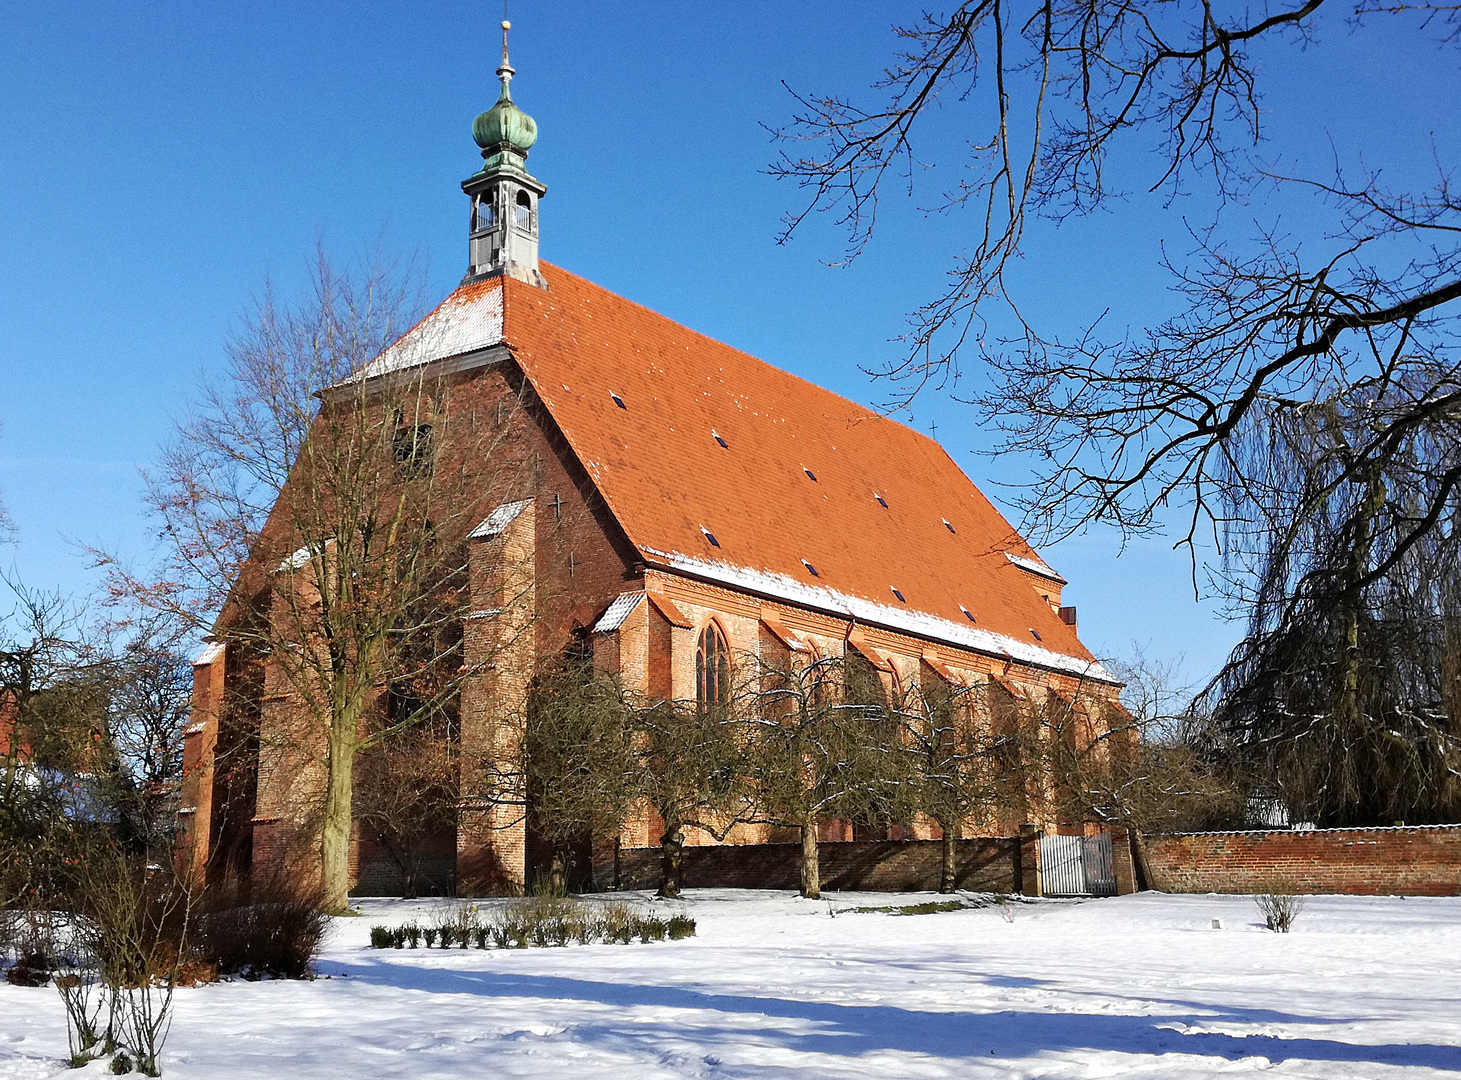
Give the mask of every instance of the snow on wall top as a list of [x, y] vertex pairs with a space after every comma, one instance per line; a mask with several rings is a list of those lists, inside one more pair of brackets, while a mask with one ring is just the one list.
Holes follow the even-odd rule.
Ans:
[[605, 633], [617, 630], [646, 597], [643, 591], [622, 594], [614, 600], [592, 629], [597, 633]]
[[1036, 574], [1064, 584], [1068, 583], [1062, 576], [1042, 560], [1023, 557], [1006, 551], [1003, 555], [1013, 564]]
[[488, 517], [468, 534], [468, 539], [490, 539], [498, 535], [522, 513], [531, 503], [531, 498], [502, 504], [492, 511]]

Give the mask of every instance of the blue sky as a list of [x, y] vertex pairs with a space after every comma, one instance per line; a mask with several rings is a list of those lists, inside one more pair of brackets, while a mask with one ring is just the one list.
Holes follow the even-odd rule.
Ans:
[[[20, 528], [20, 543], [3, 554], [30, 583], [83, 591], [91, 579], [74, 541], [140, 552], [147, 542], [137, 479], [202, 373], [219, 366], [224, 338], [267, 276], [286, 292], [299, 286], [315, 238], [346, 254], [375, 242], [427, 259], [433, 294], [445, 294], [464, 271], [466, 204], [458, 185], [479, 164], [470, 120], [494, 100], [501, 8], [493, 3], [37, 3], [0, 15], [0, 496]], [[935, 289], [973, 222], [920, 215], [910, 203], [889, 205], [874, 243], [850, 269], [825, 266], [840, 253], [839, 235], [817, 223], [784, 248], [774, 243], [780, 217], [799, 196], [764, 173], [775, 151], [763, 124], [784, 124], [794, 108], [786, 89], [860, 91], [887, 59], [890, 22], [916, 14], [917, 4], [559, 2], [512, 0], [515, 98], [540, 124], [530, 167], [550, 188], [542, 213], [543, 256], [639, 302], [858, 400], [878, 402], [887, 394], [859, 371], [894, 357], [906, 313]], [[1350, 34], [1337, 17], [1322, 30], [1319, 49], [1277, 52], [1269, 63], [1272, 146], [1302, 161], [1359, 148], [1404, 170], [1429, 154], [1422, 115], [1455, 96], [1457, 54], [1429, 49], [1410, 33]], [[1195, 602], [1186, 558], [1161, 539], [1129, 544], [1098, 530], [1043, 552], [1070, 580], [1066, 601], [1080, 606], [1082, 637], [1104, 656], [1144, 642], [1156, 656], [1184, 656], [1194, 678], [1214, 671], [1239, 632], [1210, 602]], [[1137, 327], [1169, 310], [1166, 280], [1155, 266], [1162, 244], [1183, 242], [1183, 216], [1204, 214], [1201, 197], [1166, 209], [1145, 198], [1066, 228], [1035, 230], [1024, 270], [1037, 316], [1067, 329], [1110, 307], [1118, 324]], [[930, 396], [912, 414], [996, 500], [994, 481], [1019, 481], [1025, 463], [977, 456], [993, 443], [964, 406]], [[1301, 203], [1283, 209], [1295, 227], [1312, 226]]]

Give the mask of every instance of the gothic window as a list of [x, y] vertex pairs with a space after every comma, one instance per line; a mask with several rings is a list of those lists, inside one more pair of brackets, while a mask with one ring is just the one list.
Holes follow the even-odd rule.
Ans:
[[532, 208], [530, 195], [525, 191], [519, 191], [516, 198], [515, 212], [517, 225], [522, 228], [531, 229]]
[[402, 472], [408, 475], [419, 475], [430, 471], [432, 455], [432, 425], [428, 424], [404, 425], [396, 429], [393, 441], [393, 447], [395, 459]]
[[710, 622], [702, 631], [697, 642], [696, 659], [696, 686], [697, 702], [704, 707], [727, 703], [730, 696], [730, 653], [724, 634], [716, 623]]

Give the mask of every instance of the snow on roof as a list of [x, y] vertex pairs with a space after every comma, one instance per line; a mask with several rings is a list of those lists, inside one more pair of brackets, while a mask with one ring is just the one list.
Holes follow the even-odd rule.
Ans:
[[503, 295], [500, 279], [491, 279], [460, 288], [360, 372], [357, 378], [367, 379], [421, 365], [436, 360], [460, 355], [504, 343]]
[[646, 593], [638, 591], [621, 594], [612, 602], [593, 628], [595, 633], [607, 633], [618, 629], [628, 617], [646, 598]]
[[224, 652], [225, 646], [224, 642], [213, 642], [206, 645], [193, 662], [193, 666], [203, 666], [211, 664]]
[[531, 498], [502, 504], [492, 511], [488, 517], [468, 534], [468, 539], [490, 539], [498, 535], [522, 513], [531, 503]]
[[[709, 580], [798, 605], [930, 639], [951, 643], [989, 654], [1002, 655], [1046, 669], [1117, 685], [1119, 681], [1095, 659], [1086, 660], [1058, 653], [1015, 638], [914, 611], [881, 604], [819, 586], [812, 586], [784, 575], [763, 572], [670, 552], [648, 551], [674, 569]], [[622, 623], [629, 610], [625, 610], [615, 625]], [[600, 629], [608, 613], [595, 629]]]

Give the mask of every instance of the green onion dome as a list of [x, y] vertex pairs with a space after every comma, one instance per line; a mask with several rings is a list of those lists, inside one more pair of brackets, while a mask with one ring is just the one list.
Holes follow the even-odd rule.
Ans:
[[536, 122], [514, 104], [511, 97], [508, 84], [504, 80], [499, 98], [492, 108], [476, 117], [473, 126], [474, 141], [485, 151], [507, 143], [524, 157], [537, 138]]

